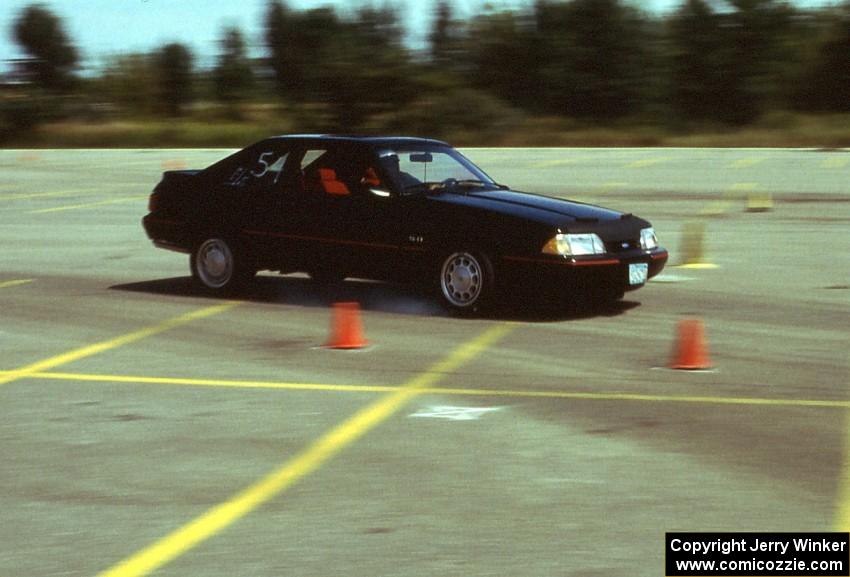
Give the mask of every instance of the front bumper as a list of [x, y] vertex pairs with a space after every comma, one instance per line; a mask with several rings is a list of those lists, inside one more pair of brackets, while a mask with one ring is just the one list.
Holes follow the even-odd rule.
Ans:
[[502, 274], [510, 281], [518, 283], [522, 286], [538, 286], [548, 292], [563, 294], [569, 291], [581, 291], [593, 295], [613, 295], [641, 288], [644, 284], [630, 284], [629, 264], [647, 263], [647, 280], [659, 274], [665, 266], [669, 256], [666, 250], [660, 247], [649, 251], [636, 250], [614, 255], [599, 255], [579, 257], [562, 257], [543, 255], [532, 257], [504, 256]]

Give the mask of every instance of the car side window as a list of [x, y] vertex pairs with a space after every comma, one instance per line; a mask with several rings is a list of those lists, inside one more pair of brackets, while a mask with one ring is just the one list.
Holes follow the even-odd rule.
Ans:
[[258, 148], [242, 156], [237, 163], [232, 166], [225, 178], [225, 184], [240, 188], [263, 186], [273, 186], [281, 183], [289, 151]]
[[302, 171], [307, 170], [311, 165], [316, 164], [318, 160], [328, 154], [328, 149], [307, 149], [304, 153], [300, 162]]
[[241, 186], [248, 183], [250, 179], [250, 170], [256, 158], [256, 150], [251, 150], [243, 153], [234, 160], [223, 174], [223, 183], [234, 186]]
[[352, 179], [353, 174], [351, 162], [340, 151], [325, 149], [312, 149], [306, 150], [301, 160], [301, 164], [305, 193], [315, 197], [336, 198], [347, 197], [356, 191], [355, 183]]

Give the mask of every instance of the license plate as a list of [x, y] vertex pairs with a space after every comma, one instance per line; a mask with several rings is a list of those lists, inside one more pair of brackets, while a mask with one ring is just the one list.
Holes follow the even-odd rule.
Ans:
[[634, 263], [629, 265], [629, 285], [640, 285], [646, 283], [648, 275], [648, 263]]

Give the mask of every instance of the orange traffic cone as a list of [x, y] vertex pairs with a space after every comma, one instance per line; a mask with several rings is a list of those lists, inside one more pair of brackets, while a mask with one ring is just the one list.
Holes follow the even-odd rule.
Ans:
[[334, 304], [334, 308], [330, 341], [325, 345], [329, 348], [342, 349], [353, 349], [366, 347], [367, 343], [363, 335], [359, 312], [359, 304], [356, 302], [340, 302]]
[[703, 322], [698, 319], [682, 319], [678, 325], [678, 338], [673, 360], [670, 365], [670, 369], [695, 370], [711, 368], [707, 347], [705, 340]]
[[182, 170], [186, 169], [186, 163], [183, 159], [176, 158], [172, 159], [166, 159], [162, 161], [162, 170], [167, 171], [178, 170]]

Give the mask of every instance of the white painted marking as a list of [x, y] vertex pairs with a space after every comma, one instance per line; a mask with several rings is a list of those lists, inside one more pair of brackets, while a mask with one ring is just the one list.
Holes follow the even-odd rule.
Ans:
[[681, 374], [704, 374], [717, 373], [721, 371], [718, 368], [700, 369], [675, 369], [668, 367], [656, 367], [654, 366], [649, 369], [655, 371], [655, 370], [669, 372], [673, 372]]
[[503, 407], [471, 407], [449, 406], [432, 406], [409, 415], [409, 417], [440, 418], [451, 420], [476, 420], [486, 413], [498, 411]]
[[683, 276], [675, 274], [662, 273], [651, 279], [650, 278], [650, 282], [669, 283], [674, 283], [690, 281], [694, 280], [694, 277]]

